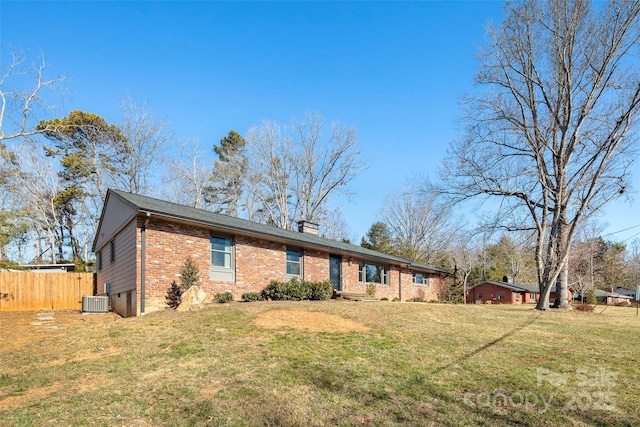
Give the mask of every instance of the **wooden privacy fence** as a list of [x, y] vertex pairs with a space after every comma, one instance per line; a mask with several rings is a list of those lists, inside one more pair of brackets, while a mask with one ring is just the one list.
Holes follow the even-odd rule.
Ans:
[[86, 295], [93, 295], [94, 285], [94, 273], [73, 273], [23, 272], [6, 272], [0, 271], [0, 311], [14, 311], [47, 309], [52, 310], [75, 309], [82, 310], [82, 297]]

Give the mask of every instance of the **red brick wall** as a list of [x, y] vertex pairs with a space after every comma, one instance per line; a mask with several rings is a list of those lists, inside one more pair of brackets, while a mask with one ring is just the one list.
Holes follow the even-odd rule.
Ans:
[[357, 293], [363, 293], [366, 291], [365, 286], [361, 286], [358, 281], [359, 260], [351, 257], [343, 257], [342, 268], [342, 291], [346, 292]]
[[236, 281], [235, 286], [228, 284], [223, 291], [228, 289], [232, 291], [235, 300], [239, 300], [242, 293], [249, 292], [258, 292], [268, 285], [271, 280], [277, 280], [282, 281], [286, 280], [286, 246], [283, 244], [240, 236], [236, 236], [235, 241]]
[[[187, 257], [191, 256], [201, 271], [201, 285], [211, 299], [217, 293], [229, 291], [233, 294], [235, 300], [240, 300], [243, 293], [250, 292], [259, 292], [272, 280], [287, 281], [286, 268], [286, 245], [259, 239], [240, 236], [233, 237], [235, 256], [235, 283], [210, 279], [210, 230], [180, 224], [152, 221], [147, 225], [146, 238], [147, 255], [146, 260], [146, 274], [145, 311], [149, 312], [166, 307], [165, 301], [166, 291], [173, 280], [180, 284], [180, 270]], [[315, 281], [329, 280], [329, 254], [311, 250], [303, 250], [303, 279]], [[343, 271], [343, 277], [348, 277], [350, 273]], [[343, 267], [348, 267], [348, 263], [343, 261]], [[357, 264], [354, 275], [357, 280]], [[141, 274], [138, 268], [138, 279]]]
[[[201, 273], [201, 285], [211, 300], [218, 293], [229, 291], [233, 294], [235, 300], [240, 300], [242, 294], [250, 291], [259, 292], [272, 280], [287, 281], [286, 268], [286, 245], [265, 240], [240, 236], [233, 236], [235, 255], [235, 282], [212, 280], [210, 276], [210, 230], [182, 224], [169, 223], [152, 219], [146, 229], [146, 272], [145, 311], [149, 312], [166, 307], [165, 299], [167, 290], [173, 280], [180, 284], [180, 269], [189, 255], [197, 264]], [[420, 296], [428, 300], [437, 299], [437, 292], [443, 281], [438, 274], [431, 275], [429, 286], [412, 285], [412, 273], [406, 269], [401, 272], [400, 267], [391, 267], [389, 273], [390, 285], [377, 285], [375, 298], [386, 298], [391, 299], [399, 297], [401, 281], [403, 300]], [[303, 278], [312, 281], [320, 281], [329, 280], [329, 253], [306, 249], [303, 252]], [[359, 259], [343, 255], [342, 270], [342, 290], [348, 292], [366, 292], [366, 284], [358, 282]], [[139, 258], [141, 243], [138, 230], [137, 245]], [[138, 263], [137, 274], [140, 284], [140, 263]]]
[[[403, 301], [421, 296], [426, 300], [438, 300], [438, 290], [444, 285], [444, 281], [439, 274], [429, 274], [429, 285], [419, 285], [413, 284], [413, 276], [410, 270], [402, 269], [397, 266], [391, 266], [389, 272], [389, 285], [375, 284], [376, 288], [375, 297], [379, 299], [384, 298], [391, 300], [401, 297]], [[349, 265], [349, 259], [343, 259], [343, 291], [357, 293], [365, 293], [367, 284], [359, 282], [359, 278], [358, 274], [360, 261], [355, 258], [351, 258], [351, 265]]]
[[315, 281], [325, 281], [330, 279], [329, 264], [329, 254], [322, 252], [305, 249], [304, 251], [303, 264], [303, 275], [306, 280]]
[[[480, 301], [483, 303], [487, 301], [490, 301], [495, 304], [505, 304], [522, 303], [522, 299], [516, 303], [515, 296], [510, 289], [487, 283], [488, 284], [481, 284], [468, 292], [467, 299], [467, 303], [475, 303]], [[504, 299], [498, 299], [498, 292], [504, 292]], [[480, 299], [479, 294], [483, 294]]]
[[407, 273], [403, 273], [402, 284], [403, 282], [403, 300], [417, 298], [422, 298], [427, 301], [437, 300], [439, 299], [438, 292], [446, 286], [446, 280], [436, 273], [428, 275], [429, 279], [428, 285], [412, 284], [413, 279], [411, 271]]
[[184, 225], [156, 221], [152, 219], [146, 228], [145, 297], [145, 311], [149, 312], [166, 307], [165, 300], [167, 289], [174, 280], [180, 285], [180, 270], [187, 257], [191, 256], [199, 268], [202, 275], [204, 290], [210, 293], [208, 279], [210, 246], [209, 231]]

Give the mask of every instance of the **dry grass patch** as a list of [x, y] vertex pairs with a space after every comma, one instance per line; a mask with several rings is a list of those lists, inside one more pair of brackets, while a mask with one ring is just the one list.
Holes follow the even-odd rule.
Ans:
[[305, 330], [312, 332], [334, 332], [338, 333], [353, 332], [369, 332], [370, 328], [360, 323], [337, 315], [320, 312], [300, 310], [277, 309], [261, 313], [255, 318], [253, 323], [261, 327], [270, 329], [289, 328]]

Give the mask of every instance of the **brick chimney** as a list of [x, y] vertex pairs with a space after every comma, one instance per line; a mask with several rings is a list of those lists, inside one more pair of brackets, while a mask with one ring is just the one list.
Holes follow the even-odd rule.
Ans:
[[503, 276], [503, 281], [504, 283], [513, 284], [513, 278], [510, 276]]
[[307, 233], [311, 234], [318, 235], [318, 224], [313, 223], [305, 220], [301, 220], [297, 222], [298, 226], [298, 231], [302, 233]]

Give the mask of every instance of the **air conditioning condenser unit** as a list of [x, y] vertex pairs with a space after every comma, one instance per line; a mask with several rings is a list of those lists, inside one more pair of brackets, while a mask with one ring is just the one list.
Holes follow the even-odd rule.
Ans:
[[83, 296], [82, 303], [82, 313], [107, 313], [109, 306], [109, 297], [105, 296]]

